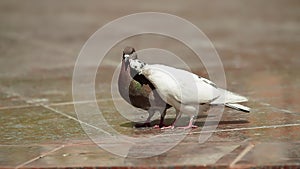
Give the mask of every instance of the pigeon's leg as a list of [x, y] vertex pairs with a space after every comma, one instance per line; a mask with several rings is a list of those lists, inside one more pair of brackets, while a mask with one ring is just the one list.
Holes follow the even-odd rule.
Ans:
[[170, 126], [163, 127], [160, 129], [174, 129], [175, 127], [175, 125], [177, 121], [181, 116], [181, 113], [180, 112], [176, 110], [176, 116], [173, 122]]
[[165, 108], [161, 114], [160, 122], [159, 125], [156, 125], [152, 128], [161, 128], [165, 126], [164, 124], [164, 120], [166, 113], [167, 108]]
[[150, 127], [151, 126], [150, 121], [151, 123], [151, 119], [155, 113], [155, 111], [151, 109], [149, 110], [148, 111], [149, 115], [145, 122], [146, 123], [139, 123], [135, 124], [135, 127], [139, 128], [140, 127]]
[[190, 120], [188, 125], [184, 127], [179, 127], [177, 128], [184, 129], [196, 128], [199, 126], [193, 125], [194, 120], [194, 116], [191, 116]]
[[163, 109], [165, 110], [161, 113], [161, 117], [159, 126], [160, 128], [165, 126], [164, 123], [164, 119], [166, 114], [166, 110], [168, 109]]

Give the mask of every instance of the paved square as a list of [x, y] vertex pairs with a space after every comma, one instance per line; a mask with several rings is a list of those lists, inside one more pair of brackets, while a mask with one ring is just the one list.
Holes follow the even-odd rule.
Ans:
[[[196, 168], [261, 167], [272, 167], [281, 166], [300, 167], [300, 75], [299, 43], [300, 37], [300, 2], [291, 0], [285, 1], [228, 1], [224, 2], [176, 1], [153, 1], [135, 2], [128, 0], [118, 2], [110, 1], [49, 1], [27, 0], [29, 1], [1, 0], [0, 5], [0, 130], [0, 168], [36, 168], [51, 167], [55, 168], [90, 167], [133, 167], [170, 168], [177, 167]], [[203, 31], [216, 47], [224, 66], [228, 89], [249, 98], [247, 105], [252, 108], [251, 113], [244, 113], [226, 108], [216, 130], [212, 131], [201, 131], [208, 114], [200, 115], [196, 122], [199, 128], [193, 130], [176, 146], [169, 151], [153, 157], [140, 159], [119, 157], [100, 148], [91, 141], [80, 125], [83, 121], [77, 119], [73, 104], [91, 104], [91, 100], [83, 100], [79, 103], [74, 103], [72, 99], [72, 75], [75, 62], [80, 50], [89, 37], [102, 26], [115, 19], [132, 13], [149, 11], [170, 13], [189, 20]], [[191, 68], [194, 73], [207, 77], [207, 73], [193, 52], [181, 43], [173, 39], [157, 35], [146, 34], [128, 38], [115, 45], [108, 53], [98, 69], [95, 88], [98, 106], [109, 125], [119, 133], [136, 138], [148, 137], [163, 133], [160, 129], [144, 128], [137, 128], [127, 119], [141, 120], [147, 117], [147, 112], [126, 106], [122, 111], [129, 112], [128, 117], [123, 117], [115, 106], [125, 104], [121, 98], [112, 99], [111, 86], [112, 76], [121, 59], [121, 52], [125, 46], [133, 46], [137, 49], [150, 48], [159, 48], [171, 51], [185, 61]], [[212, 136], [204, 143], [198, 144], [199, 134], [207, 134], [211, 132]], [[107, 147], [126, 148], [126, 144], [122, 145], [115, 145], [109, 140], [102, 140]], [[174, 118], [174, 110], [169, 110], [167, 116], [167, 123]], [[96, 117], [87, 113], [86, 119], [98, 121]], [[157, 124], [160, 115], [156, 115], [152, 123]], [[141, 149], [152, 151], [146, 143]], [[149, 153], [146, 151], [135, 151], [137, 147], [130, 153]], [[157, 148], [163, 144], [170, 144], [167, 142], [157, 143]]]

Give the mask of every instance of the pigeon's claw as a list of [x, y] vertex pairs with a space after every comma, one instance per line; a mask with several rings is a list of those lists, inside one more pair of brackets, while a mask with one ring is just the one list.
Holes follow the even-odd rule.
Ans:
[[161, 127], [158, 125], [153, 126], [154, 129], [157, 129]]
[[176, 127], [180, 129], [186, 129], [197, 128], [199, 127], [193, 124], [194, 118], [194, 117], [193, 115], [190, 119], [189, 124], [187, 126], [183, 127]]
[[166, 125], [162, 123], [163, 124], [156, 125], [152, 127], [155, 129], [160, 128], [160, 129], [164, 127], [166, 127]]
[[189, 126], [181, 127], [176, 127], [179, 129], [190, 129], [193, 128], [191, 129], [198, 128], [198, 126], [194, 125], [187, 125]]
[[169, 125], [171, 126], [165, 126], [161, 128], [162, 130], [169, 129], [174, 129], [176, 127], [173, 125]]

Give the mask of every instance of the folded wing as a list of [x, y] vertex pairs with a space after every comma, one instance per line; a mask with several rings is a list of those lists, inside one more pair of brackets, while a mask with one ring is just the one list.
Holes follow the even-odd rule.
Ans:
[[147, 73], [143, 74], [153, 83], [163, 96], [161, 97], [172, 97], [181, 103], [186, 104], [196, 104], [209, 103], [216, 99], [220, 96], [218, 88], [213, 84], [208, 81], [203, 80], [204, 78], [199, 77], [192, 73], [184, 70], [171, 67], [163, 65], [156, 64], [154, 65], [148, 65], [144, 68]]

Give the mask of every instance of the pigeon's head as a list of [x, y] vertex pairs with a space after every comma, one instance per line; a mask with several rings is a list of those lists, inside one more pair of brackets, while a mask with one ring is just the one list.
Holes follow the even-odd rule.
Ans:
[[137, 59], [137, 55], [134, 48], [132, 47], [125, 47], [123, 51], [123, 60], [125, 63], [129, 61], [129, 59], [133, 59], [133, 60]]
[[133, 60], [137, 59], [137, 55], [134, 48], [132, 47], [125, 47], [123, 51], [122, 61], [125, 66], [125, 70], [127, 70], [129, 64], [129, 60]]

